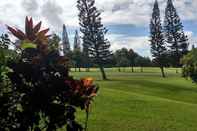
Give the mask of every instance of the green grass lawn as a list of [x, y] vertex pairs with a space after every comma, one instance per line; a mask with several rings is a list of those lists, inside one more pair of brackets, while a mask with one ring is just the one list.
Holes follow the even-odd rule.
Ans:
[[[115, 69], [106, 69], [106, 72], [109, 79], [108, 81], [102, 81], [100, 76], [100, 72], [96, 69], [94, 69], [90, 72], [83, 72], [77, 73], [73, 72], [70, 74], [77, 78], [88, 76], [92, 77], [96, 80], [95, 83], [99, 84], [100, 88], [99, 93], [94, 102], [91, 108], [91, 112], [89, 122], [89, 131], [197, 131], [197, 86], [190, 81], [183, 78], [181, 78], [181, 74], [176, 74], [174, 69], [166, 69], [167, 74], [167, 78], [161, 78], [160, 70], [156, 68], [145, 68], [144, 73], [140, 73], [140, 69], [136, 68], [134, 73], [128, 68], [123, 72], [119, 72]], [[79, 121], [83, 122], [85, 117], [83, 113], [79, 112]]]

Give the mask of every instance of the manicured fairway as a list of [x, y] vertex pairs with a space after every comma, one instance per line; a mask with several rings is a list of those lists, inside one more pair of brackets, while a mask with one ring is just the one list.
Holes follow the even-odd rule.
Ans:
[[[96, 83], [100, 85], [100, 90], [98, 95], [92, 106], [91, 111], [89, 122], [89, 131], [197, 131], [197, 86], [190, 81], [180, 77], [180, 74], [176, 74], [174, 69], [167, 69], [167, 78], [160, 78], [160, 70], [156, 68], [145, 68], [143, 73], [139, 73], [140, 69], [136, 69], [137, 73], [132, 73], [129, 68], [124, 72], [117, 72], [117, 69], [107, 69], [107, 74], [110, 81], [102, 81], [100, 77], [100, 73], [95, 68], [92, 72], [70, 73], [76, 78], [78, 78], [86, 76], [90, 76], [96, 79]], [[85, 115], [79, 112], [79, 119], [83, 123]]]

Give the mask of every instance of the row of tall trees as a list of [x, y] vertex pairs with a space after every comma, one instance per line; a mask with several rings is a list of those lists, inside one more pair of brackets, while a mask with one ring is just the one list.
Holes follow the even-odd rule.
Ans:
[[180, 61], [183, 56], [188, 53], [188, 45], [189, 47], [188, 39], [183, 30], [183, 26], [181, 22], [180, 18], [173, 4], [172, 0], [167, 0], [167, 5], [165, 11], [165, 16], [163, 26], [162, 26], [161, 22], [159, 6], [158, 5], [158, 1], [156, 0], [154, 4], [154, 6], [151, 20], [150, 25], [150, 33], [151, 41], [150, 39], [151, 45], [151, 52], [155, 62], [161, 68], [162, 76], [165, 77], [164, 68], [167, 65], [169, 65], [177, 68], [181, 66]]
[[[114, 51], [116, 52], [111, 53], [110, 57], [108, 57], [108, 62], [103, 65], [105, 67], [109, 68], [113, 67], [117, 67], [119, 72], [120, 71], [124, 71], [125, 67], [131, 67], [131, 71], [134, 72], [134, 67], [141, 67], [141, 71], [143, 71], [143, 67], [147, 67], [156, 66], [152, 62], [150, 58], [141, 56], [132, 49], [129, 49], [123, 48], [121, 49]], [[67, 52], [66, 54], [69, 59], [70, 63], [70, 67], [75, 69], [75, 71], [81, 71], [81, 68], [87, 68], [87, 62], [88, 60], [88, 67], [98, 67], [98, 65], [93, 61], [91, 59], [87, 60], [87, 53], [82, 49], [81, 48], [81, 43], [79, 35], [77, 30], [74, 39], [74, 41], [73, 50], [69, 50], [68, 54]], [[61, 40], [59, 36], [55, 34], [53, 34], [51, 38], [49, 40], [49, 46], [50, 50], [58, 50], [59, 44]], [[89, 71], [91, 70], [87, 70], [85, 71]]]
[[[111, 55], [108, 59], [109, 61], [103, 66], [108, 68], [113, 67], [118, 67], [119, 71], [121, 71], [121, 67], [131, 67], [132, 72], [134, 72], [134, 66], [141, 67], [155, 66], [150, 59], [151, 58], [141, 56], [132, 49], [128, 49], [124, 48], [121, 49], [114, 51], [116, 52], [111, 53]], [[70, 67], [75, 68], [75, 71], [81, 71], [81, 68], [86, 68], [87, 66], [87, 56], [86, 52], [83, 51], [83, 49], [81, 49], [81, 44], [79, 35], [77, 31], [76, 32], [76, 36], [75, 34], [74, 41], [73, 50], [69, 50], [69, 52], [65, 54], [67, 55], [67, 56], [70, 60]], [[61, 40], [59, 36], [55, 34], [53, 34], [51, 38], [49, 40], [49, 49], [52, 50], [59, 50], [59, 44]], [[95, 61], [89, 60], [88, 62], [88, 66], [91, 67], [98, 67], [98, 65], [93, 62]], [[88, 71], [90, 71], [89, 69]]]
[[[95, 5], [95, 0], [78, 0], [77, 3], [77, 7], [79, 11], [79, 19], [80, 31], [82, 35], [82, 51], [81, 49], [80, 42], [80, 38], [77, 31], [74, 40], [74, 48], [72, 52], [70, 49], [70, 44], [68, 38], [68, 36], [65, 24], [63, 27], [62, 41], [63, 49], [64, 53], [72, 59], [72, 62], [75, 68], [79, 68], [79, 72], [80, 71], [80, 67], [86, 67], [88, 72], [90, 67], [95, 66], [99, 67], [102, 75], [102, 77], [105, 81], [107, 78], [104, 69], [105, 66], [108, 66], [115, 61], [115, 65], [119, 67], [121, 66], [125, 67], [126, 66], [130, 66], [132, 67], [132, 71], [134, 71], [133, 67], [137, 64], [133, 63], [138, 63], [141, 67], [146, 63], [151, 63], [151, 60], [147, 58], [142, 57], [138, 55], [132, 50], [123, 49], [116, 51], [112, 56], [112, 52], [110, 50], [110, 42], [105, 37], [106, 34], [108, 30], [103, 26], [101, 18], [101, 14], [98, 10]], [[116, 61], [117, 57], [120, 60]]]
[[[132, 50], [134, 49], [129, 49], [124, 48], [117, 50], [114, 53], [113, 52], [109, 58], [109, 61], [103, 66], [107, 68], [117, 67], [119, 72], [124, 71], [125, 67], [131, 67], [131, 71], [134, 72], [134, 67], [141, 67], [141, 71], [143, 71], [143, 67], [150, 67], [155, 66], [154, 64], [149, 57], [145, 57], [141, 56], [137, 53]], [[76, 72], [78, 67], [78, 71], [81, 71], [80, 67], [81, 68], [86, 68], [86, 64], [87, 58], [86, 53], [85, 53], [80, 50], [72, 50], [69, 55], [71, 63], [70, 67], [75, 68], [75, 70]], [[95, 62], [90, 60], [89, 63], [89, 67], [98, 67], [98, 65], [94, 63]]]
[[[118, 71], [125, 71], [125, 67], [131, 67], [131, 71], [134, 72], [134, 66], [141, 67], [141, 71], [143, 71], [143, 67], [146, 67], [155, 66], [150, 59], [151, 58], [141, 56], [132, 49], [130, 49], [122, 48], [110, 54], [109, 58], [108, 56], [108, 61], [103, 64], [103, 67], [117, 67], [118, 69]], [[82, 68], [86, 68], [86, 71], [90, 71], [89, 68], [92, 67], [99, 67], [98, 65], [91, 57], [87, 56], [87, 52], [85, 48], [84, 50], [84, 45], [87, 45], [85, 44], [81, 44], [84, 43], [80, 41], [81, 39], [77, 30], [75, 33], [73, 49], [74, 50], [71, 50], [69, 41], [67, 35], [68, 34], [66, 29], [64, 25], [63, 28], [63, 36], [66, 35], [66, 36], [62, 38], [66, 39], [65, 38], [68, 40], [63, 40], [68, 42], [62, 42], [61, 45], [63, 44], [64, 46], [67, 45], [66, 47], [70, 47], [65, 50], [65, 48], [61, 49], [64, 53], [70, 60], [70, 67], [74, 68], [76, 72], [78, 70], [80, 73], [81, 69]], [[59, 43], [61, 42], [61, 38], [58, 36], [59, 35], [53, 34], [51, 38], [49, 40], [49, 48], [52, 50], [59, 50]]]

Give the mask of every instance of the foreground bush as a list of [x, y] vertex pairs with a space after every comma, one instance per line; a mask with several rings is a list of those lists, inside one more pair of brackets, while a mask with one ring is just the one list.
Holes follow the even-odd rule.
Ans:
[[93, 83], [92, 78], [87, 78], [79, 80], [75, 80], [68, 75], [67, 62], [67, 58], [59, 56], [58, 51], [48, 51], [48, 35], [46, 35], [49, 29], [44, 30], [40, 31], [41, 26], [41, 22], [34, 26], [32, 18], [26, 18], [25, 34], [18, 29], [15, 29], [8, 26], [8, 28], [21, 42], [20, 46], [18, 47], [21, 51], [20, 55], [18, 60], [13, 61], [13, 60], [8, 61], [6, 65], [10, 70], [7, 75], [11, 83], [6, 87], [1, 88], [7, 88], [8, 90], [1, 92], [0, 101], [0, 130], [3, 131], [11, 130], [21, 131], [34, 130], [39, 131], [43, 130], [50, 131], [54, 131], [66, 125], [68, 131], [83, 131], [83, 126], [76, 122], [75, 117], [76, 107], [86, 111], [88, 113], [90, 104], [94, 96], [96, 96], [98, 89]]

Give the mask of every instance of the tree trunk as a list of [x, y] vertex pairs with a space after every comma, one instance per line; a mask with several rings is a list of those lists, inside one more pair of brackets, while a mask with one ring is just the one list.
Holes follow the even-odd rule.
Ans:
[[88, 66], [86, 69], [86, 72], [90, 72], [90, 68]]
[[141, 72], [143, 72], [143, 67], [141, 65]]
[[107, 79], [103, 66], [100, 66], [100, 70], [102, 75], [103, 80], [107, 80]]
[[178, 71], [178, 67], [176, 67], [176, 71], [177, 75], [179, 72]]
[[132, 65], [131, 69], [132, 67], [132, 74], [134, 71], [134, 67]]
[[118, 71], [121, 72], [120, 66], [119, 68], [118, 66]]
[[164, 71], [164, 67], [160, 67], [163, 79], [164, 78], [166, 77]]
[[77, 67], [75, 65], [75, 72], [77, 72]]

